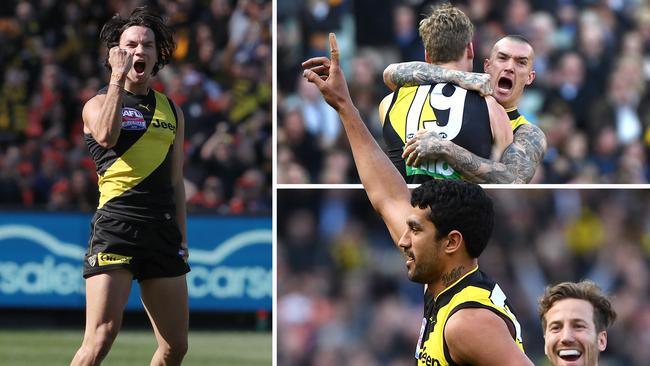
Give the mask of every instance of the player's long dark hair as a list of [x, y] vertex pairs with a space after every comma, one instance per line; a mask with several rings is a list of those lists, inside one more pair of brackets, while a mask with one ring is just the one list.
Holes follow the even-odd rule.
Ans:
[[494, 211], [491, 198], [487, 195], [481, 187], [475, 184], [458, 180], [430, 180], [412, 191], [411, 206], [423, 209], [430, 208], [429, 218], [435, 226], [437, 231], [436, 239], [438, 240], [453, 230], [458, 230], [463, 236], [468, 254], [473, 258], [477, 258], [485, 248], [493, 230], [494, 222]]
[[155, 42], [158, 55], [157, 62], [154, 66], [152, 71], [152, 75], [156, 75], [159, 70], [165, 65], [169, 63], [172, 53], [176, 46], [173, 37], [171, 28], [167, 26], [161, 16], [153, 12], [150, 8], [145, 6], [134, 9], [130, 16], [126, 20], [117, 14], [110, 19], [103, 27], [100, 34], [100, 40], [107, 46], [107, 53], [105, 61], [105, 66], [111, 71], [111, 67], [108, 60], [110, 49], [115, 46], [119, 45], [120, 35], [128, 28], [132, 26], [143, 26], [152, 30], [155, 36]]

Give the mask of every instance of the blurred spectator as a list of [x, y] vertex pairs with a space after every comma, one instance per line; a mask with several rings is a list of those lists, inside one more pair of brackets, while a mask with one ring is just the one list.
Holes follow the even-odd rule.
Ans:
[[235, 189], [232, 197], [229, 203], [230, 213], [235, 214], [251, 213], [252, 214], [263, 214], [271, 212], [271, 205], [264, 195], [265, 194], [264, 177], [262, 172], [256, 168], [250, 168], [239, 177], [235, 184]]
[[225, 202], [222, 182], [220, 181], [218, 177], [212, 176], [208, 176], [204, 181], [203, 185], [200, 190], [191, 196], [192, 197], [187, 204], [189, 210], [202, 209], [209, 209], [221, 213], [229, 212]]
[[[185, 117], [185, 181], [189, 211], [206, 211], [227, 214], [269, 214], [271, 209], [271, 28], [272, 3], [267, 0], [160, 1], [147, 2], [159, 11], [174, 29], [177, 45], [172, 62], [161, 71], [153, 82], [155, 88], [169, 95], [183, 110]], [[0, 18], [0, 68], [3, 72], [0, 76], [0, 203], [5, 207], [26, 207], [91, 211], [97, 206], [97, 176], [83, 139], [81, 112], [84, 103], [106, 84], [107, 71], [103, 65], [106, 51], [99, 41], [100, 26], [115, 13], [126, 15], [143, 1], [97, 3], [83, 0], [38, 2], [23, 0], [13, 3]]]
[[510, 0], [505, 7], [506, 11], [504, 19], [505, 21], [505, 32], [508, 34], [529, 34], [529, 30], [531, 13], [531, 8], [528, 0]]
[[555, 42], [554, 35], [556, 34], [555, 21], [552, 16], [545, 12], [537, 12], [530, 17], [530, 27], [529, 40], [535, 52], [534, 69], [536, 72], [536, 77], [533, 86], [538, 87], [549, 87], [550, 79], [551, 58]]
[[400, 5], [395, 8], [393, 15], [394, 37], [396, 44], [399, 48], [401, 60], [424, 60], [424, 47], [419, 36], [416, 20], [417, 18], [413, 8], [405, 5]]
[[[534, 67], [538, 78], [527, 88], [519, 105], [519, 111], [550, 135], [560, 122], [551, 120], [558, 118], [573, 121], [568, 134], [575, 135], [581, 149], [573, 149], [568, 145], [575, 140], [569, 136], [549, 138], [547, 156], [536, 177], [535, 183], [647, 183], [647, 168], [638, 162], [646, 161], [650, 150], [650, 61], [650, 4], [640, 1], [572, 1], [509, 0], [505, 1], [471, 0], [452, 2], [468, 14], [475, 25], [474, 46], [474, 71], [483, 73], [483, 60], [487, 58], [495, 41], [508, 33], [518, 33], [528, 38], [534, 46], [536, 57]], [[382, 84], [382, 69], [392, 62], [424, 60], [417, 25], [434, 1], [305, 1], [296, 6], [306, 12], [288, 9], [290, 1], [282, 0], [278, 2], [279, 12], [277, 30], [279, 66], [278, 73], [278, 136], [291, 127], [284, 124], [292, 121], [283, 117], [287, 110], [313, 108], [315, 102], [307, 98], [302, 81], [300, 63], [310, 57], [327, 54], [326, 32], [337, 32], [341, 49], [342, 67], [346, 73], [352, 97], [365, 121], [381, 145], [383, 141], [378, 130], [377, 106], [389, 90]], [[308, 161], [301, 160], [295, 146], [285, 145], [294, 152], [286, 166], [298, 165], [308, 172], [311, 183], [324, 183], [331, 175], [324, 172], [325, 164], [315, 164], [335, 152], [350, 154], [347, 139], [341, 138], [334, 143], [314, 145], [316, 156]], [[304, 123], [316, 139], [321, 139], [324, 132], [311, 126], [330, 126], [334, 132], [333, 121], [339, 123], [337, 116], [331, 117], [322, 109], [314, 121], [305, 116]], [[607, 125], [614, 125], [614, 150], [601, 146], [609, 133], [601, 130]], [[621, 151], [639, 143], [644, 149], [633, 148], [635, 164]], [[349, 183], [358, 183], [358, 177], [348, 171], [342, 181]], [[289, 171], [278, 169], [278, 181], [289, 181], [282, 175]], [[301, 33], [299, 29], [318, 29]], [[278, 141], [279, 147], [290, 141]], [[610, 172], [624, 172], [615, 177]]]
[[[320, 364], [411, 365], [423, 313], [422, 286], [407, 280], [403, 256], [393, 243], [383, 223], [373, 210], [363, 190], [305, 191], [279, 190], [278, 198], [278, 364], [290, 366]], [[537, 302], [546, 285], [566, 281], [593, 280], [613, 297], [613, 304], [619, 316], [609, 333], [607, 350], [601, 355], [600, 365], [644, 366], [650, 364], [650, 339], [647, 335], [650, 321], [650, 191], [639, 190], [488, 190], [495, 203], [496, 221], [495, 232], [480, 260], [481, 269], [495, 279], [508, 295], [522, 328], [526, 353], [536, 365], [549, 365], [543, 350], [543, 334], [537, 312]], [[342, 223], [337, 225], [335, 217], [341, 217]], [[320, 356], [335, 361], [325, 362]]]
[[[328, 149], [334, 144], [341, 130], [341, 126], [336, 111], [331, 108], [325, 101], [316, 87], [308, 82], [303, 77], [298, 82], [298, 96], [299, 100], [295, 101], [296, 105], [300, 108], [305, 127], [310, 134], [317, 137], [319, 145], [322, 149]], [[287, 103], [292, 103], [288, 100]]]
[[[296, 162], [308, 173], [311, 180], [304, 183], [318, 183], [316, 178], [320, 171], [321, 161], [324, 157], [320, 153], [318, 144], [315, 136], [307, 130], [303, 117], [299, 110], [294, 109], [285, 111], [278, 119], [283, 121], [284, 129], [278, 133], [278, 165], [290, 165], [291, 162]], [[280, 151], [283, 147], [290, 147], [286, 151], [284, 155], [280, 155]], [[278, 176], [279, 183], [285, 180], [285, 176]]]

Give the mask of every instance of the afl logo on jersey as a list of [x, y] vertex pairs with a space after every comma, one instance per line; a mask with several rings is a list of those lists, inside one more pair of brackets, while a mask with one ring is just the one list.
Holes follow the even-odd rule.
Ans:
[[122, 130], [146, 130], [146, 123], [141, 112], [133, 108], [125, 107], [122, 110]]

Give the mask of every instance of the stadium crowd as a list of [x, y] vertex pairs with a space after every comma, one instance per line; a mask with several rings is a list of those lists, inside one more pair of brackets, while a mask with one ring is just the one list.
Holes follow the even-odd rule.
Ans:
[[[404, 256], [395, 247], [383, 223], [372, 209], [363, 190], [310, 191], [278, 190], [278, 364], [290, 366], [315, 365], [412, 365], [423, 313], [423, 286], [407, 280]], [[613, 304], [618, 317], [608, 334], [607, 350], [601, 355], [600, 365], [619, 366], [641, 366], [650, 364], [650, 192], [644, 190], [489, 190], [495, 202], [496, 222], [492, 239], [479, 260], [480, 268], [497, 281], [513, 306], [522, 328], [526, 353], [536, 365], [548, 365], [543, 349], [543, 333], [537, 311], [537, 302], [547, 285], [565, 281], [593, 280], [607, 293], [613, 296]]]
[[[546, 157], [531, 183], [647, 183], [650, 179], [648, 164], [650, 144], [650, 5], [643, 1], [563, 0], [553, 1], [531, 0], [462, 0], [450, 2], [465, 11], [475, 25], [474, 46], [474, 71], [483, 73], [483, 62], [495, 41], [507, 34], [520, 34], [531, 40], [536, 56], [534, 67], [538, 78], [526, 89], [518, 110], [545, 132], [548, 144]], [[301, 76], [300, 62], [317, 55], [328, 55], [327, 33], [335, 30], [341, 49], [342, 63], [353, 100], [374, 136], [383, 144], [377, 110], [378, 103], [389, 91], [382, 81], [382, 71], [389, 63], [408, 61], [424, 61], [424, 52], [417, 28], [419, 21], [435, 1], [417, 0], [313, 0], [301, 2], [299, 7], [289, 1], [278, 2], [278, 183], [357, 183], [358, 179], [351, 163], [350, 150], [335, 112], [326, 104], [314, 86], [308, 84]]]
[[272, 5], [270, 0], [244, 0], [116, 1], [100, 2], [80, 0], [62, 2], [52, 1], [21, 0], [3, 2], [0, 6], [0, 147], [0, 203], [4, 208], [15, 207], [92, 211], [98, 203], [97, 175], [83, 139], [81, 112], [84, 103], [108, 82], [108, 71], [103, 65], [107, 50], [99, 42], [100, 26], [116, 13], [126, 16], [137, 6], [147, 4], [158, 10], [174, 29], [177, 46], [171, 62], [155, 77], [154, 88], [165, 93], [182, 108], [185, 116], [185, 181], [188, 212], [202, 211], [226, 214], [267, 214], [271, 213], [272, 131], [271, 113], [272, 89], [271, 55]]

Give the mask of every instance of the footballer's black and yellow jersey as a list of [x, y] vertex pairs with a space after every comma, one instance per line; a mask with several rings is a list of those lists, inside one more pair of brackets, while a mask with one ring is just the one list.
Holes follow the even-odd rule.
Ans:
[[522, 125], [531, 123], [522, 115], [521, 115], [516, 108], [514, 108], [506, 111], [510, 121], [513, 132], [514, 134], [518, 128]]
[[445, 325], [449, 318], [457, 311], [467, 308], [482, 308], [492, 311], [504, 320], [513, 334], [513, 339], [523, 351], [523, 346], [520, 326], [505, 295], [499, 286], [482, 272], [477, 267], [450, 286], [444, 290], [434, 299], [429, 292], [425, 292], [425, 307], [424, 316], [415, 355], [417, 366], [429, 365], [436, 365], [440, 366], [457, 365], [452, 359], [445, 341], [444, 334]]
[[406, 141], [415, 135], [418, 130], [425, 128], [437, 132], [443, 139], [450, 140], [456, 144], [481, 157], [490, 159], [493, 141], [487, 104], [484, 98], [474, 91], [469, 91], [449, 83], [439, 83], [437, 84], [398, 88], [394, 94], [383, 125], [383, 134], [387, 147], [389, 157], [408, 183], [420, 183], [432, 179], [460, 179], [461, 175], [443, 160], [430, 160], [417, 167], [407, 167], [401, 156]]
[[[108, 149], [104, 148], [89, 134], [85, 134], [85, 140], [97, 167], [98, 181], [100, 193], [98, 212], [123, 219], [150, 220], [164, 220], [175, 216], [175, 208], [171, 175], [173, 142], [176, 134], [177, 118], [173, 104], [164, 94], [151, 90], [145, 95], [135, 95], [127, 92], [123, 97], [122, 110], [122, 124], [120, 134], [115, 146]], [[98, 94], [105, 94], [107, 88], [103, 88]]]

